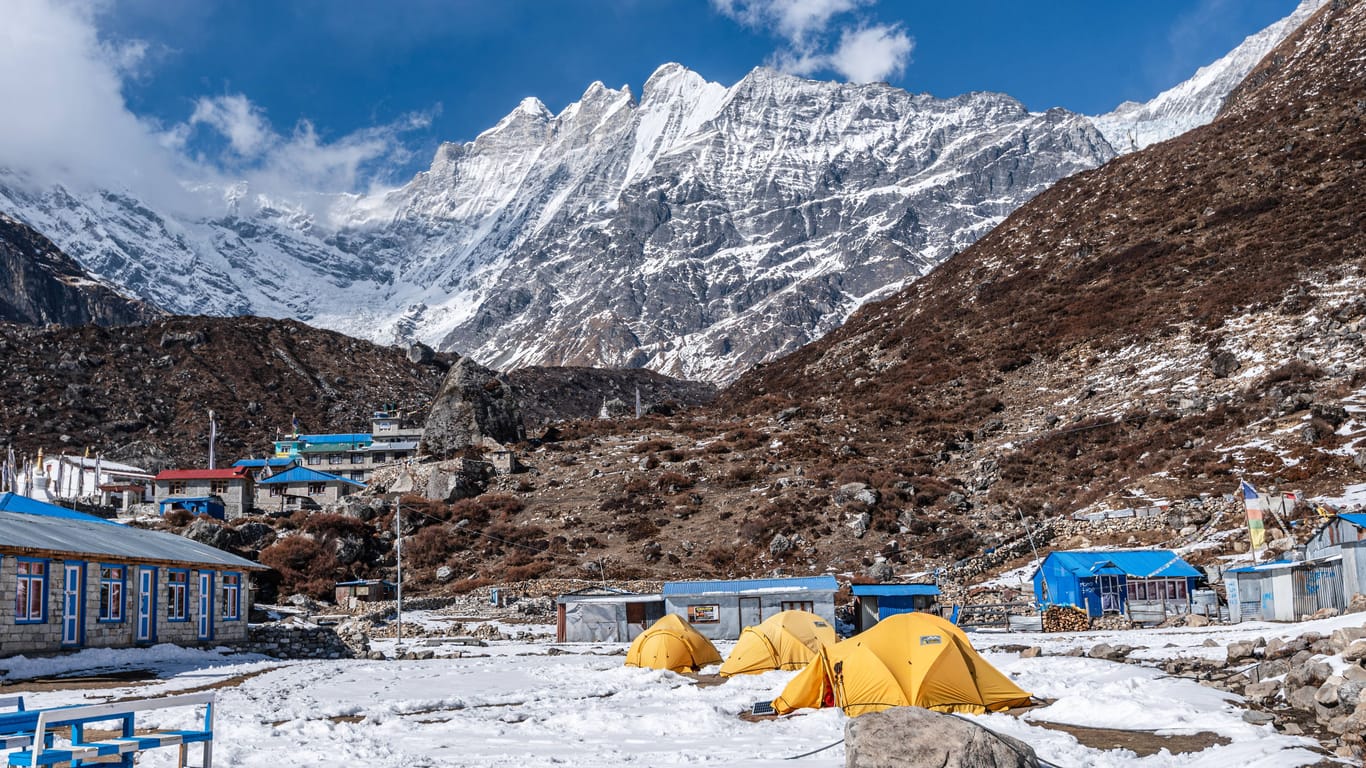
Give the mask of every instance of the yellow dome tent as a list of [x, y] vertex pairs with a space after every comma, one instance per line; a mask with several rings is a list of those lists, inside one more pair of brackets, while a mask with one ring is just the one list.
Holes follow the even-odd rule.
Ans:
[[819, 616], [806, 611], [790, 610], [775, 614], [757, 625], [744, 628], [732, 652], [719, 671], [720, 675], [727, 677], [738, 674], [750, 674], [776, 669], [792, 670], [804, 667], [827, 645], [834, 645], [837, 639], [833, 627]]
[[699, 633], [680, 617], [674, 614], [666, 614], [636, 637], [627, 653], [625, 664], [631, 666], [670, 670], [676, 672], [695, 671], [705, 666], [721, 662], [721, 656], [710, 641]]
[[803, 707], [840, 706], [849, 717], [894, 707], [912, 705], [942, 712], [984, 713], [1028, 704], [1030, 696], [976, 653], [962, 630], [942, 618], [926, 613], [905, 613], [888, 617], [863, 633], [825, 648], [802, 672], [792, 679], [772, 706], [781, 715]]

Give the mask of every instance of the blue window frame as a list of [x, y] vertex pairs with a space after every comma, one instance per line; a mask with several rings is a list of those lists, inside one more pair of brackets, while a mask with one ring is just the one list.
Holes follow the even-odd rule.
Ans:
[[241, 573], [225, 572], [222, 575], [222, 606], [220, 614], [222, 621], [232, 621], [240, 619], [241, 592]]
[[99, 623], [122, 623], [125, 619], [125, 613], [127, 586], [127, 566], [122, 565], [100, 564], [100, 586]]
[[166, 613], [168, 622], [189, 622], [189, 569], [167, 569], [167, 598]]
[[45, 623], [47, 619], [47, 596], [49, 564], [47, 560], [27, 558], [16, 558], [16, 570], [17, 574], [15, 624], [32, 624]]

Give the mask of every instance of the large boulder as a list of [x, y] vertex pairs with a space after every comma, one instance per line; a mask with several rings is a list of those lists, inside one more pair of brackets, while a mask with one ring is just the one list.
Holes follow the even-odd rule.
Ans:
[[434, 400], [425, 425], [421, 451], [439, 457], [448, 457], [470, 446], [486, 446], [491, 443], [508, 444], [523, 441], [525, 437], [521, 412], [511, 386], [502, 375], [467, 358], [461, 359], [451, 368]]
[[916, 707], [895, 707], [890, 709], [849, 719], [845, 726], [846, 768], [1037, 768], [1039, 763], [1032, 747], [1014, 738], [996, 734], [973, 721]]

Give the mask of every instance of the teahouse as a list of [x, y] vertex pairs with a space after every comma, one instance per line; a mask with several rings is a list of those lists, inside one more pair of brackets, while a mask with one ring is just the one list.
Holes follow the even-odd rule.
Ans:
[[125, 647], [166, 642], [187, 645], [245, 642], [247, 636], [247, 611], [251, 603], [250, 573], [268, 569], [251, 561], [174, 534], [133, 528], [9, 493], [0, 494], [0, 652], [4, 655], [92, 647]]
[[679, 615], [704, 636], [713, 640], [737, 640], [745, 627], [757, 625], [770, 616], [784, 610], [801, 610], [814, 613], [834, 626], [834, 596], [839, 586], [835, 578], [829, 575], [813, 577], [757, 579], [722, 581], [689, 581], [664, 583], [662, 590], [666, 612]]

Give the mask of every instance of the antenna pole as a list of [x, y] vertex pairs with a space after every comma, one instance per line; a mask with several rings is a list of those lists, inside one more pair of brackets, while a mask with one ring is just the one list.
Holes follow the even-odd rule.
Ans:
[[397, 641], [396, 650], [402, 646], [402, 555], [401, 512], [400, 497], [396, 496], [394, 503], [395, 517], [396, 551], [397, 568], [396, 575], [396, 591]]

